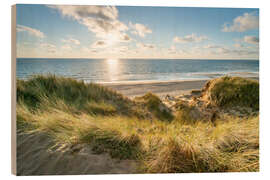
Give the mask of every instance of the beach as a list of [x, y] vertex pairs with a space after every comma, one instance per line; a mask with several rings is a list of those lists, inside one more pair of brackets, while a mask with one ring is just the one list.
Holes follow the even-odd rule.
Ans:
[[157, 95], [161, 98], [164, 98], [166, 95], [175, 96], [182, 94], [187, 94], [192, 90], [197, 90], [202, 88], [207, 81], [208, 80], [197, 80], [191, 81], [193, 80], [189, 80], [185, 81], [177, 81], [157, 82], [137, 82], [117, 83], [102, 83], [102, 86], [103, 85], [117, 91], [126, 96], [133, 98], [137, 96], [141, 96], [149, 92], [155, 93]]
[[[148, 82], [144, 81], [136, 82], [112, 83], [101, 83], [101, 84], [118, 92], [130, 98], [133, 98], [137, 96], [141, 96], [149, 92], [155, 93], [157, 95], [162, 99], [163, 99], [168, 95], [173, 96], [177, 96], [181, 94], [188, 94], [193, 90], [200, 90], [205, 84], [208, 80], [184, 80], [182, 81], [156, 81]], [[254, 79], [258, 80], [260, 78], [256, 77], [247, 77], [250, 79]]]

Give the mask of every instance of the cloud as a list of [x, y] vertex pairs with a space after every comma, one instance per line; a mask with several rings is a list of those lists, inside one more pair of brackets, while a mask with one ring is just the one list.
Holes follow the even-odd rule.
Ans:
[[40, 44], [41, 48], [45, 49], [47, 52], [51, 53], [55, 53], [56, 51], [56, 46], [52, 44], [48, 43], [42, 43]]
[[258, 29], [259, 27], [259, 17], [255, 15], [255, 12], [251, 13], [244, 13], [243, 16], [239, 16], [235, 18], [231, 24], [227, 23], [224, 24], [222, 30], [224, 32], [242, 32], [250, 30]]
[[244, 45], [237, 43], [233, 45], [235, 46], [233, 47], [238, 48], [243, 48], [244, 46]]
[[109, 42], [110, 41], [112, 45], [113, 44], [119, 42], [127, 42], [131, 39], [124, 32], [128, 30], [128, 28], [125, 24], [118, 20], [118, 11], [116, 7], [110, 6], [82, 6], [62, 5], [58, 5], [50, 6], [52, 5], [48, 6], [48, 7], [56, 9], [60, 12], [63, 17], [71, 18], [72, 19], [77, 21], [81, 24], [87, 27], [89, 31], [93, 32], [96, 36], [96, 37], [100, 38]]
[[177, 48], [173, 45], [167, 50], [171, 51], [175, 51], [176, 49]]
[[116, 47], [109, 50], [110, 53], [119, 53], [123, 54], [124, 53], [128, 53], [129, 50], [127, 46], [118, 46], [120, 47]]
[[48, 43], [41, 43], [41, 45], [40, 43], [41, 47], [50, 48], [56, 48], [56, 46], [52, 44]]
[[156, 47], [152, 44], [146, 44], [138, 42], [137, 44], [136, 42], [136, 45], [140, 50], [153, 49]]
[[244, 38], [244, 42], [251, 44], [258, 44], [259, 42], [259, 38], [255, 36], [245, 36]]
[[206, 36], [198, 36], [195, 34], [190, 34], [192, 35], [187, 35], [183, 37], [174, 37], [173, 41], [176, 43], [185, 43], [200, 42], [205, 40], [209, 40], [208, 39]]
[[121, 46], [117, 48], [116, 47], [116, 51], [122, 52], [123, 53], [128, 51], [129, 50], [127, 46]]
[[217, 52], [223, 54], [227, 54], [231, 52], [232, 51], [224, 47], [221, 47], [217, 49]]
[[72, 47], [70, 45], [66, 44], [62, 46], [61, 49], [65, 51], [71, 51], [72, 49]]
[[103, 40], [99, 40], [95, 42], [91, 45], [91, 48], [96, 49], [100, 48], [104, 48], [108, 46], [107, 42]]
[[133, 34], [138, 35], [141, 37], [145, 37], [146, 34], [148, 34], [152, 33], [152, 30], [144, 25], [142, 24], [138, 24], [140, 23], [132, 24], [130, 21], [129, 26], [134, 30], [130, 32]]
[[253, 55], [257, 55], [259, 54], [258, 50], [242, 49], [231, 49], [224, 47], [220, 47], [222, 48], [218, 48], [217, 51], [212, 51], [212, 54], [216, 54], [221, 55], [221, 54], [226, 55], [233, 55], [244, 56]]
[[128, 41], [132, 40], [127, 34], [123, 34], [123, 36], [119, 39], [123, 41]]
[[45, 37], [44, 33], [39, 30], [25, 26], [21, 25], [17, 25], [16, 30], [17, 28], [17, 32], [26, 32], [33, 36], [40, 38], [45, 38]]
[[171, 54], [176, 54], [177, 53], [176, 48], [173, 44], [169, 49], [168, 47], [168, 53]]
[[232, 50], [232, 53], [242, 56], [243, 55], [257, 55], [260, 53], [256, 50], [248, 50], [244, 49], [242, 50]]
[[78, 45], [80, 45], [80, 41], [76, 39], [72, 38], [68, 38], [70, 39], [62, 39], [62, 42], [69, 44]]
[[221, 48], [221, 46], [219, 45], [207, 45], [203, 47], [206, 49], [212, 49]]

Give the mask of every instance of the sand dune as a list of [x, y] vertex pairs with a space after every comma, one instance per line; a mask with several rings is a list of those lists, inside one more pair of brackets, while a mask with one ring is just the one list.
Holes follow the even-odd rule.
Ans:
[[[35, 132], [29, 133], [17, 132], [17, 175], [62, 175], [91, 174], [121, 174], [138, 173], [138, 163], [133, 160], [126, 160], [112, 159], [108, 153], [96, 154], [92, 151], [91, 145], [87, 144], [67, 145], [63, 144], [55, 146], [55, 142], [53, 142], [53, 138], [42, 132]], [[167, 82], [157, 82], [145, 83], [147, 82], [139, 83], [109, 83], [104, 85], [117, 91], [127, 96], [132, 97], [142, 95], [150, 91], [160, 96], [161, 98], [168, 94], [173, 96], [185, 93], [189, 93], [191, 89], [201, 89], [207, 81], [205, 80], [201, 80], [197, 81], [189, 81]]]
[[32, 134], [19, 133], [17, 136], [17, 175], [61, 175], [90, 174], [122, 174], [135, 173], [137, 168], [136, 167], [136, 162], [131, 160], [122, 160], [112, 159], [109, 154], [104, 153], [100, 154], [94, 154], [92, 151], [90, 146], [85, 144], [81, 144], [76, 146], [61, 146], [53, 147], [54, 144], [51, 137], [43, 133], [30, 133]]

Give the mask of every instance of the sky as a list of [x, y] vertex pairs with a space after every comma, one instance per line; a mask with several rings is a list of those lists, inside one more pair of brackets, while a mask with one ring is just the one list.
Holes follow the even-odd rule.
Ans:
[[20, 5], [17, 6], [17, 45], [17, 57], [38, 58], [116, 58], [181, 59], [259, 59], [259, 9], [233, 8], [198, 8], [176, 7], [147, 7], [125, 6], [82, 6], [60, 5]]

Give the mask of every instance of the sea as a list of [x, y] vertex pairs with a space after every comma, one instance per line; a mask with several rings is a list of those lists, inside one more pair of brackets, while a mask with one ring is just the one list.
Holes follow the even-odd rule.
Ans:
[[75, 59], [33, 58], [17, 58], [16, 63], [16, 76], [20, 79], [27, 79], [34, 75], [41, 74], [45, 75], [50, 74], [73, 78], [87, 82], [108, 83], [114, 83], [142, 81], [167, 81], [190, 80], [197, 80], [210, 79], [226, 75], [231, 76], [253, 77], [258, 78], [259, 76], [259, 60], [207, 60], [185, 59]]

